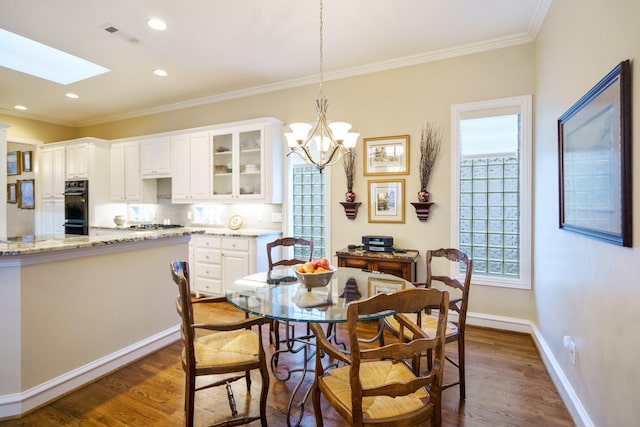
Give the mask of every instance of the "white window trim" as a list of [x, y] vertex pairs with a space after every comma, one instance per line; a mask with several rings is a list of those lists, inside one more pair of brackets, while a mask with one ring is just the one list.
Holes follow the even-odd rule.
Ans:
[[[492, 110], [504, 108], [518, 108], [521, 115], [521, 119], [520, 182], [520, 279], [513, 279], [476, 275], [472, 275], [472, 284], [521, 289], [531, 289], [532, 253], [532, 141], [532, 95], [521, 96], [461, 104], [452, 104], [451, 139], [451, 164], [452, 186], [451, 209], [451, 239], [453, 247], [460, 247], [459, 237], [460, 161], [459, 121], [465, 116], [476, 111]], [[455, 277], [461, 276], [456, 266], [452, 266], [451, 274]]]

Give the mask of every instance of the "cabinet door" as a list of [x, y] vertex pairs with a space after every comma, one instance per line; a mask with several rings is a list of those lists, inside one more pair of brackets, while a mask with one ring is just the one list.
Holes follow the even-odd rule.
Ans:
[[264, 189], [265, 181], [264, 176], [266, 168], [262, 147], [262, 127], [257, 128], [240, 130], [238, 133], [238, 160], [239, 164], [238, 171], [238, 194], [240, 199], [259, 199], [264, 197]]
[[172, 138], [171, 144], [172, 148], [173, 165], [172, 172], [172, 200], [175, 202], [188, 202], [190, 195], [190, 151], [189, 147], [190, 143], [190, 139], [189, 135], [179, 135]]
[[125, 146], [124, 142], [119, 144], [114, 144], [111, 146], [110, 157], [110, 164], [111, 200], [116, 201], [123, 201], [126, 199], [125, 180]]
[[64, 198], [65, 176], [65, 147], [63, 146], [52, 148], [52, 173], [51, 177], [53, 181], [53, 198]]
[[249, 275], [249, 256], [248, 252], [244, 252], [223, 250], [222, 255], [222, 292], [226, 292], [226, 284], [232, 283], [236, 280]]
[[140, 142], [140, 162], [141, 166], [140, 171], [142, 178], [148, 178], [167, 177], [171, 176], [171, 142], [169, 138], [156, 138]]
[[71, 144], [67, 146], [66, 153], [67, 178], [72, 179], [88, 179], [89, 151], [89, 145], [86, 143], [81, 143], [79, 144]]
[[124, 157], [125, 196], [126, 200], [141, 200], [141, 180], [139, 166], [139, 144], [136, 142], [125, 144]]
[[55, 235], [64, 234], [64, 199], [44, 199], [42, 202], [41, 216], [42, 234], [45, 235]]
[[42, 199], [49, 199], [53, 198], [54, 194], [53, 169], [53, 149], [42, 149], [40, 153], [40, 171], [41, 183]]
[[210, 197], [210, 192], [209, 155], [210, 151], [209, 132], [191, 134], [190, 141], [190, 177], [190, 191], [191, 199], [198, 200], [208, 200]]

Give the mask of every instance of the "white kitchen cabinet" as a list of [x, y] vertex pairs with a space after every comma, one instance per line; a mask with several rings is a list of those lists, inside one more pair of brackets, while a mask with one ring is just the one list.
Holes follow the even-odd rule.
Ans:
[[40, 224], [41, 230], [39, 234], [44, 235], [61, 235], [65, 233], [64, 224], [64, 198], [48, 198], [41, 201], [40, 216], [41, 220]]
[[58, 145], [41, 148], [39, 158], [40, 165], [39, 174], [41, 185], [41, 208], [39, 212], [40, 224], [40, 234], [47, 235], [64, 234], [64, 196], [65, 174], [65, 145]]
[[210, 181], [211, 181], [209, 160], [210, 156], [210, 149], [209, 132], [194, 133], [174, 136], [171, 141], [173, 157], [172, 172], [172, 201], [175, 203], [191, 203], [199, 201], [206, 201], [210, 199]]
[[222, 251], [221, 255], [222, 273], [222, 282], [225, 284], [233, 283], [234, 281], [246, 276], [253, 272], [250, 264], [251, 252], [250, 244], [253, 239], [247, 238], [243, 238], [223, 237], [221, 241]]
[[40, 166], [39, 177], [41, 178], [42, 198], [45, 199], [54, 199], [52, 198], [64, 199], [65, 169], [65, 146], [56, 146], [54, 147], [41, 148], [40, 153]]
[[266, 271], [268, 267], [266, 252], [266, 244], [280, 237], [281, 232], [275, 231], [256, 236], [244, 237], [205, 234], [199, 235], [193, 235], [190, 247], [192, 259], [191, 268], [191, 289], [197, 295], [206, 294], [225, 295], [226, 285], [236, 280], [259, 271]]
[[112, 144], [110, 154], [110, 167], [111, 171], [110, 176], [111, 188], [110, 192], [112, 201], [121, 201], [119, 202], [133, 201], [153, 203], [156, 197], [155, 191], [156, 182], [142, 182], [140, 174], [140, 160], [139, 143], [136, 141]]
[[217, 236], [195, 235], [192, 238], [194, 243], [193, 248], [193, 261], [191, 265], [191, 287], [199, 298], [201, 293], [223, 295], [222, 278], [222, 270], [221, 261], [222, 257], [221, 246], [221, 238]]
[[87, 142], [68, 144], [66, 147], [66, 175], [67, 179], [88, 179], [89, 175], [89, 143]]
[[279, 121], [270, 121], [212, 130], [212, 149], [213, 199], [228, 201], [251, 201], [267, 203], [282, 203], [282, 164], [283, 160], [281, 152], [280, 125]]
[[168, 137], [156, 137], [158, 138], [147, 139], [140, 142], [140, 171], [142, 179], [149, 178], [160, 178], [171, 177], [171, 139]]

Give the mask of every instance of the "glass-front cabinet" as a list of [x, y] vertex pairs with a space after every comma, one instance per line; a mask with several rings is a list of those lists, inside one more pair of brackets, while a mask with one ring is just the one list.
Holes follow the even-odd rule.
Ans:
[[251, 125], [242, 127], [221, 130], [212, 132], [213, 180], [213, 199], [254, 200], [267, 198], [265, 186], [267, 180], [265, 163], [267, 148], [264, 143], [266, 130], [264, 125]]

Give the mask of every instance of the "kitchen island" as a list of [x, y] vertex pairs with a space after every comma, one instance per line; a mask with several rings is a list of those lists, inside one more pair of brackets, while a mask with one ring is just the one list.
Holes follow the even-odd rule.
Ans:
[[[5, 240], [0, 242], [0, 418], [20, 415], [171, 343], [179, 339], [179, 318], [175, 311], [176, 288], [170, 278], [168, 263], [174, 259], [189, 259], [189, 244], [193, 234], [237, 235], [236, 231], [218, 229], [184, 228], [162, 230], [110, 232], [104, 235], [39, 237]], [[261, 233], [244, 231], [243, 235], [256, 235]]]

